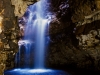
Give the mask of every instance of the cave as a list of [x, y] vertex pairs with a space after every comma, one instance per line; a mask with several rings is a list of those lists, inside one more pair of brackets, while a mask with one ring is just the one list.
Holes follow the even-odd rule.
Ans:
[[[16, 71], [14, 70], [17, 68], [29, 68], [32, 70], [29, 72], [35, 72], [31, 69], [34, 68], [40, 68], [44, 69], [44, 67], [48, 69], [49, 73], [50, 73], [52, 68], [56, 71], [50, 74], [53, 75], [100, 75], [100, 24], [100, 1], [98, 0], [74, 0], [22, 0], [1, 0], [0, 3], [0, 75], [14, 75], [14, 73], [10, 74], [6, 73], [12, 70]], [[31, 24], [36, 25], [33, 29], [31, 25]], [[37, 30], [42, 30], [43, 26], [44, 28], [45, 26], [44, 31], [39, 31]], [[28, 70], [23, 70], [27, 72], [25, 75], [28, 75]], [[29, 49], [30, 47], [30, 52], [27, 52], [27, 48]], [[44, 75], [46, 74], [36, 74], [39, 75]], [[58, 73], [58, 70], [62, 70], [60, 71]], [[30, 14], [32, 11], [32, 15]], [[47, 75], [49, 75], [46, 71]], [[16, 73], [16, 75], [20, 75], [18, 74]], [[30, 45], [31, 42], [31, 47]], [[41, 50], [43, 51], [38, 51]], [[39, 56], [34, 56], [37, 55]], [[64, 73], [66, 72], [67, 74]]]

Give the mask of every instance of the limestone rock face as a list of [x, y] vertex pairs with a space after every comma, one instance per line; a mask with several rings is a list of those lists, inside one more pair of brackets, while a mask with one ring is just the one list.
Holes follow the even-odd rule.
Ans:
[[14, 10], [12, 5], [11, 4], [10, 0], [1, 0], [0, 3], [0, 75], [3, 75], [4, 70], [9, 69], [14, 67], [14, 61], [13, 63], [15, 54], [16, 53], [18, 49], [17, 40], [18, 40], [17, 37], [19, 31], [17, 30], [19, 29], [17, 25], [17, 19], [14, 14]]
[[95, 0], [95, 3], [98, 10], [100, 10], [100, 1], [99, 0]]
[[[68, 4], [65, 0], [65, 2], [60, 0], [59, 0], [57, 8], [55, 8], [52, 4], [51, 8], [52, 7], [53, 16], [55, 16], [55, 18], [51, 21], [49, 29], [50, 39], [50, 45], [48, 49], [49, 50], [48, 53], [44, 53], [46, 54], [46, 62], [48, 66], [57, 66], [73, 65], [80, 68], [93, 69], [100, 70], [99, 62], [100, 60], [100, 48], [99, 50], [100, 46], [100, 28], [99, 23], [100, 25], [100, 10], [97, 9], [99, 8], [94, 6], [96, 6], [95, 1], [89, 1], [91, 0], [84, 1], [84, 0], [80, 2], [81, 1], [77, 0], [70, 2], [71, 0], [69, 1], [69, 7], [67, 4]], [[54, 1], [55, 4], [57, 2], [55, 1]], [[65, 4], [67, 7], [66, 6], [64, 7]], [[51, 2], [53, 3], [53, 1]], [[76, 5], [73, 5], [74, 4]]]
[[37, 1], [35, 0], [11, 0], [12, 4], [13, 6], [14, 4], [15, 9], [14, 7], [15, 11], [14, 9], [15, 16], [22, 17], [26, 10], [28, 6], [29, 5], [34, 3], [35, 2]]
[[[66, 34], [67, 38], [69, 38], [70, 41], [65, 42], [63, 38], [62, 42], [63, 42], [62, 44], [67, 46], [65, 49], [65, 46], [60, 45], [62, 50], [63, 51], [67, 51], [62, 53], [67, 56], [65, 57], [62, 56], [61, 60], [62, 59], [66, 58], [67, 60], [61, 62], [67, 62], [67, 64], [71, 64], [72, 63], [76, 64], [77, 67], [86, 68], [95, 68], [96, 70], [100, 70], [99, 61], [100, 61], [99, 57], [100, 57], [99, 53], [100, 49], [99, 50], [100, 44], [100, 40], [99, 35], [100, 25], [99, 27], [100, 21], [100, 17], [99, 2], [100, 1], [96, 0], [96, 5], [94, 0], [93, 2], [88, 0], [86, 1], [82, 0], [81, 3], [79, 0], [75, 0], [74, 2], [70, 0], [69, 2], [69, 6], [71, 13], [71, 19], [74, 24], [72, 24], [74, 28], [73, 29], [71, 25], [70, 25], [73, 31], [73, 33], [70, 33], [69, 36]], [[57, 53], [56, 49], [57, 50], [61, 49], [59, 48], [54, 48]], [[68, 34], [70, 31], [68, 29]], [[53, 59], [51, 61], [55, 60], [57, 59]], [[62, 52], [60, 51], [59, 51], [60, 53]], [[68, 54], [66, 53], [69, 52]], [[53, 56], [55, 56], [54, 54]], [[57, 57], [59, 57], [58, 55]], [[59, 60], [60, 62], [60, 59]]]
[[7, 57], [5, 53], [0, 52], [0, 75], [3, 75], [3, 73], [6, 67], [6, 63]]

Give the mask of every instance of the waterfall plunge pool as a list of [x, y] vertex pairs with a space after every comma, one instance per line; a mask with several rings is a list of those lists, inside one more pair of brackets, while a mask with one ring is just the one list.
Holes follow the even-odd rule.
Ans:
[[7, 71], [4, 72], [4, 75], [71, 75], [66, 72], [61, 70], [57, 70], [47, 69], [22, 69], [18, 68], [20, 69], [15, 69]]

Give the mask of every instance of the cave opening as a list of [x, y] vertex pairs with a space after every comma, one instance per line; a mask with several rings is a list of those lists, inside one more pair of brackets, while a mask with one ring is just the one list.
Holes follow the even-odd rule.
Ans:
[[[0, 0], [0, 75], [4, 75], [2, 74], [8, 75], [7, 72], [9, 69], [9, 75], [14, 74], [15, 71], [17, 75], [19, 75], [18, 72], [21, 73], [25, 74], [30, 73], [34, 75], [36, 71], [39, 74], [44, 74], [43, 72], [54, 75], [53, 74], [53, 73], [58, 75], [62, 73], [61, 71], [57, 73], [57, 69], [60, 69], [70, 73], [73, 75], [100, 75], [100, 24], [100, 1], [98, 0], [73, 0], [75, 1], [69, 0], [43, 0], [46, 2], [38, 7], [37, 4], [41, 0]], [[43, 51], [39, 53], [38, 51], [40, 48], [44, 50], [45, 51]], [[39, 42], [40, 38], [41, 37], [46, 37], [44, 38], [45, 39], [41, 38], [43, 40]], [[41, 12], [42, 18], [41, 18], [39, 13], [37, 11]], [[52, 69], [56, 69], [56, 73], [54, 73]], [[38, 47], [38, 45], [42, 42], [42, 45]], [[43, 35], [36, 35], [38, 34], [45, 34]], [[13, 69], [13, 74], [11, 71], [11, 69]], [[37, 19], [37, 14], [39, 15]], [[40, 55], [36, 56], [34, 56], [38, 54]], [[43, 26], [43, 30], [42, 32], [42, 28]], [[44, 59], [42, 56], [44, 55]], [[35, 38], [39, 37], [38, 39]], [[34, 8], [33, 6], [34, 3]], [[35, 13], [30, 13], [33, 12]], [[43, 43], [44, 40], [44, 44]], [[43, 48], [44, 45], [44, 49]]]
[[49, 25], [52, 19], [52, 12], [49, 11], [50, 6], [46, 8], [46, 11], [45, 11], [43, 6], [46, 2], [46, 0], [41, 0], [39, 1], [34, 4], [29, 5], [25, 13], [19, 20], [19, 24], [20, 30], [22, 34], [22, 36], [18, 43], [19, 47], [19, 51], [17, 53], [15, 57], [15, 69], [5, 72], [5, 75], [25, 75], [23, 74], [32, 75], [43, 75], [41, 74], [45, 75], [49, 74], [56, 75], [54, 74], [61, 75], [67, 75], [65, 74], [69, 75], [68, 73], [61, 70], [55, 70], [46, 68], [45, 61], [45, 56], [46, 54], [44, 53], [47, 53], [46, 50], [48, 46], [50, 40], [49, 35]]

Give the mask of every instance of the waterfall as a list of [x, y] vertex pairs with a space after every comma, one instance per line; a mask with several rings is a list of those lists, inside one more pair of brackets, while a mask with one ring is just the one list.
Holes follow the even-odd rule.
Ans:
[[[32, 50], [31, 47], [33, 43], [34, 45], [34, 54], [33, 65], [30, 66], [34, 66], [34, 68], [44, 68], [45, 60], [44, 62], [45, 58], [44, 59], [45, 53], [44, 55], [45, 51], [45, 47], [46, 41], [45, 35], [46, 37], [46, 29], [49, 24], [50, 21], [49, 20], [45, 18], [45, 14], [44, 14], [45, 12], [43, 7], [44, 3], [45, 0], [42, 0], [34, 4], [29, 6], [27, 10], [28, 12], [27, 21], [24, 33], [24, 40], [19, 41], [19, 44], [23, 44], [24, 44], [25, 48], [24, 52], [23, 56], [24, 54], [24, 62], [23, 64], [25, 68], [30, 68], [30, 67], [29, 63], [30, 65], [31, 60], [30, 62], [30, 58], [33, 58], [30, 54], [31, 54]], [[21, 46], [19, 45], [20, 48], [19, 47], [19, 51], [16, 56], [16, 62], [18, 67], [20, 68], [21, 62], [20, 64], [21, 60], [21, 54], [20, 56], [21, 52]]]
[[24, 36], [20, 39], [18, 43], [19, 47], [19, 50], [17, 54], [16, 55], [16, 68], [12, 70], [7, 71], [3, 74], [6, 75], [70, 75], [65, 72], [60, 70], [54, 70], [45, 68], [45, 52], [47, 52], [46, 50], [46, 46], [47, 46], [50, 39], [47, 35], [49, 31], [49, 23], [53, 20], [50, 20], [56, 17], [53, 17], [52, 13], [50, 13], [48, 9], [48, 12], [46, 8], [46, 12], [45, 9], [44, 5], [47, 5], [45, 4], [47, 0], [41, 0], [39, 1], [38, 2], [34, 4], [29, 6], [26, 11], [22, 18], [23, 19], [24, 19], [25, 24], [19, 25], [21, 30], [21, 28], [22, 28], [24, 32]]

